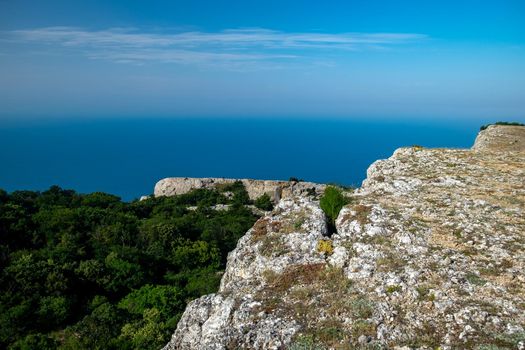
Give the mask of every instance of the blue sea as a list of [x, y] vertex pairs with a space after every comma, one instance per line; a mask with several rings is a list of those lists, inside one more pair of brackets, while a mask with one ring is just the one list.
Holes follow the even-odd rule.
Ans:
[[448, 121], [437, 122], [406, 120], [322, 119], [239, 119], [218, 118], [168, 119], [116, 119], [62, 120], [0, 123], [0, 188], [10, 191], [22, 189], [43, 190], [54, 184], [84, 193], [102, 191], [119, 195], [125, 200], [131, 200], [152, 193], [156, 182], [163, 177], [219, 177], [269, 179], [287, 179], [295, 177], [309, 181], [359, 186], [366, 175], [366, 169], [375, 160], [389, 157], [395, 149], [402, 146], [421, 145], [427, 147], [451, 147], [466, 148], [472, 145], [481, 123], [477, 121]]

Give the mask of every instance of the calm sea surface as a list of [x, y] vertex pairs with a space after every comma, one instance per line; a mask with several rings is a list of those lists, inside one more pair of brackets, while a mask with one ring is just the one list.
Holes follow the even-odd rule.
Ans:
[[367, 168], [374, 160], [389, 157], [396, 148], [416, 144], [428, 147], [471, 147], [480, 125], [479, 121], [439, 122], [336, 120], [310, 119], [141, 119], [125, 120], [121, 119], [99, 120], [85, 121], [58, 121], [23, 124], [13, 123], [0, 126], [0, 187], [8, 191], [19, 189], [43, 190], [54, 184], [82, 192], [103, 191], [119, 195], [127, 201], [152, 192], [154, 185], [159, 179], [172, 176], [195, 177], [222, 177], [268, 179], [287, 179], [292, 176], [315, 182], [330, 182], [358, 186], [365, 177]]

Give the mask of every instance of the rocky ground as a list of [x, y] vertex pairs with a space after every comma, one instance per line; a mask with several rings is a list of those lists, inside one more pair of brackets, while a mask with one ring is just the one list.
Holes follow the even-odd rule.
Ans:
[[360, 189], [347, 193], [351, 201], [340, 213], [336, 223], [337, 232], [330, 236], [316, 193], [305, 193], [282, 199], [274, 210], [259, 220], [239, 242], [237, 248], [229, 255], [227, 267], [218, 293], [202, 297], [190, 303], [166, 349], [508, 349], [525, 349], [525, 127], [492, 126], [479, 134], [474, 147], [470, 150], [411, 147], [398, 149], [390, 159], [377, 161], [369, 168], [367, 178]]

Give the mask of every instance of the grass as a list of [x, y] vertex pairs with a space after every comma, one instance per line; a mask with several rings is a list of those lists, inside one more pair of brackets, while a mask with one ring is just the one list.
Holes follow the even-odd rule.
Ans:
[[355, 218], [360, 224], [362, 226], [366, 225], [369, 222], [368, 217], [370, 215], [371, 211], [371, 206], [362, 205], [358, 205], [353, 208], [354, 209], [356, 213]]
[[466, 278], [468, 282], [474, 285], [481, 286], [485, 285], [488, 282], [479, 276], [473, 273], [467, 273]]
[[318, 281], [323, 269], [324, 269], [325, 265], [324, 263], [317, 263], [319, 264], [298, 265], [290, 266], [281, 274], [271, 274], [267, 275], [267, 282], [274, 292], [282, 293], [288, 290], [293, 286], [304, 284], [308, 285]]
[[421, 301], [434, 301], [435, 299], [435, 295], [430, 293], [430, 286], [426, 285], [421, 285], [415, 288], [418, 293], [418, 300]]
[[351, 330], [353, 338], [356, 339], [363, 335], [367, 336], [371, 336], [375, 335], [376, 331], [376, 326], [372, 323], [368, 321], [363, 320], [359, 320], [353, 324], [352, 325], [352, 330]]
[[296, 340], [290, 345], [289, 350], [325, 350], [326, 348], [314, 340], [314, 337], [311, 335], [299, 335]]
[[354, 206], [353, 207], [352, 205], [351, 210], [356, 213], [354, 214], [353, 215], [349, 213], [345, 215], [344, 214], [343, 221], [347, 221], [356, 220], [362, 227], [368, 223], [369, 221], [368, 217], [371, 212], [372, 208], [373, 207], [365, 205], [359, 204]]
[[[324, 263], [290, 266], [281, 273], [266, 271], [263, 275], [266, 281], [266, 286], [257, 294], [257, 298], [261, 303], [261, 311], [272, 312], [283, 318], [292, 318], [301, 323], [302, 331], [293, 344], [295, 349], [348, 349], [353, 332], [361, 334], [366, 333], [373, 328], [368, 322], [374, 310], [374, 305], [366, 298], [352, 289], [352, 282], [346, 276], [342, 269], [329, 266]], [[355, 320], [355, 331], [344, 320], [344, 315], [351, 315]], [[278, 295], [281, 300], [276, 300]]]
[[289, 251], [279, 235], [274, 234], [270, 234], [263, 237], [262, 239], [262, 243], [259, 249], [260, 253], [264, 256], [268, 257], [274, 255], [281, 255], [286, 253]]
[[252, 239], [253, 241], [257, 241], [263, 238], [268, 232], [268, 227], [269, 219], [267, 218], [261, 218], [256, 222], [252, 228]]
[[373, 303], [364, 297], [360, 297], [353, 300], [350, 305], [351, 305], [351, 315], [356, 318], [361, 319], [366, 319], [371, 317], [373, 313]]
[[396, 292], [400, 292], [402, 289], [402, 287], [398, 285], [389, 285], [391, 286], [387, 286], [385, 290], [387, 294], [392, 294]]
[[381, 272], [386, 272], [399, 270], [405, 267], [407, 263], [407, 261], [391, 252], [388, 252], [387, 256], [381, 257], [376, 260], [377, 270]]

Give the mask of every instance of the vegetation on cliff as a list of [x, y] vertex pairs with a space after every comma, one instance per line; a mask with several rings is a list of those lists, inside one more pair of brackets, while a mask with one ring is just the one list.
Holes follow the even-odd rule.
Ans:
[[481, 126], [480, 129], [480, 131], [482, 131], [488, 128], [489, 126], [494, 125], [513, 126], [525, 126], [525, 124], [517, 122], [508, 122], [498, 121], [498, 122], [486, 124]]
[[342, 192], [338, 187], [332, 186], [328, 186], [325, 190], [324, 194], [320, 199], [320, 206], [329, 221], [327, 221], [329, 232], [334, 233], [335, 231], [335, 222], [340, 211], [344, 205], [348, 204], [349, 200], [344, 196]]
[[[248, 197], [242, 185], [234, 184], [227, 188], [216, 190], [195, 190], [185, 195], [157, 198], [125, 203], [115, 196], [103, 193], [81, 194], [55, 186], [44, 192], [18, 191], [9, 194], [0, 189], [0, 348], [20, 349], [158, 349], [167, 342], [188, 302], [204, 294], [214, 292], [218, 287], [228, 252], [233, 249], [237, 241], [255, 222], [256, 217], [246, 206]], [[214, 210], [213, 206], [219, 204], [231, 204], [227, 210]]]

